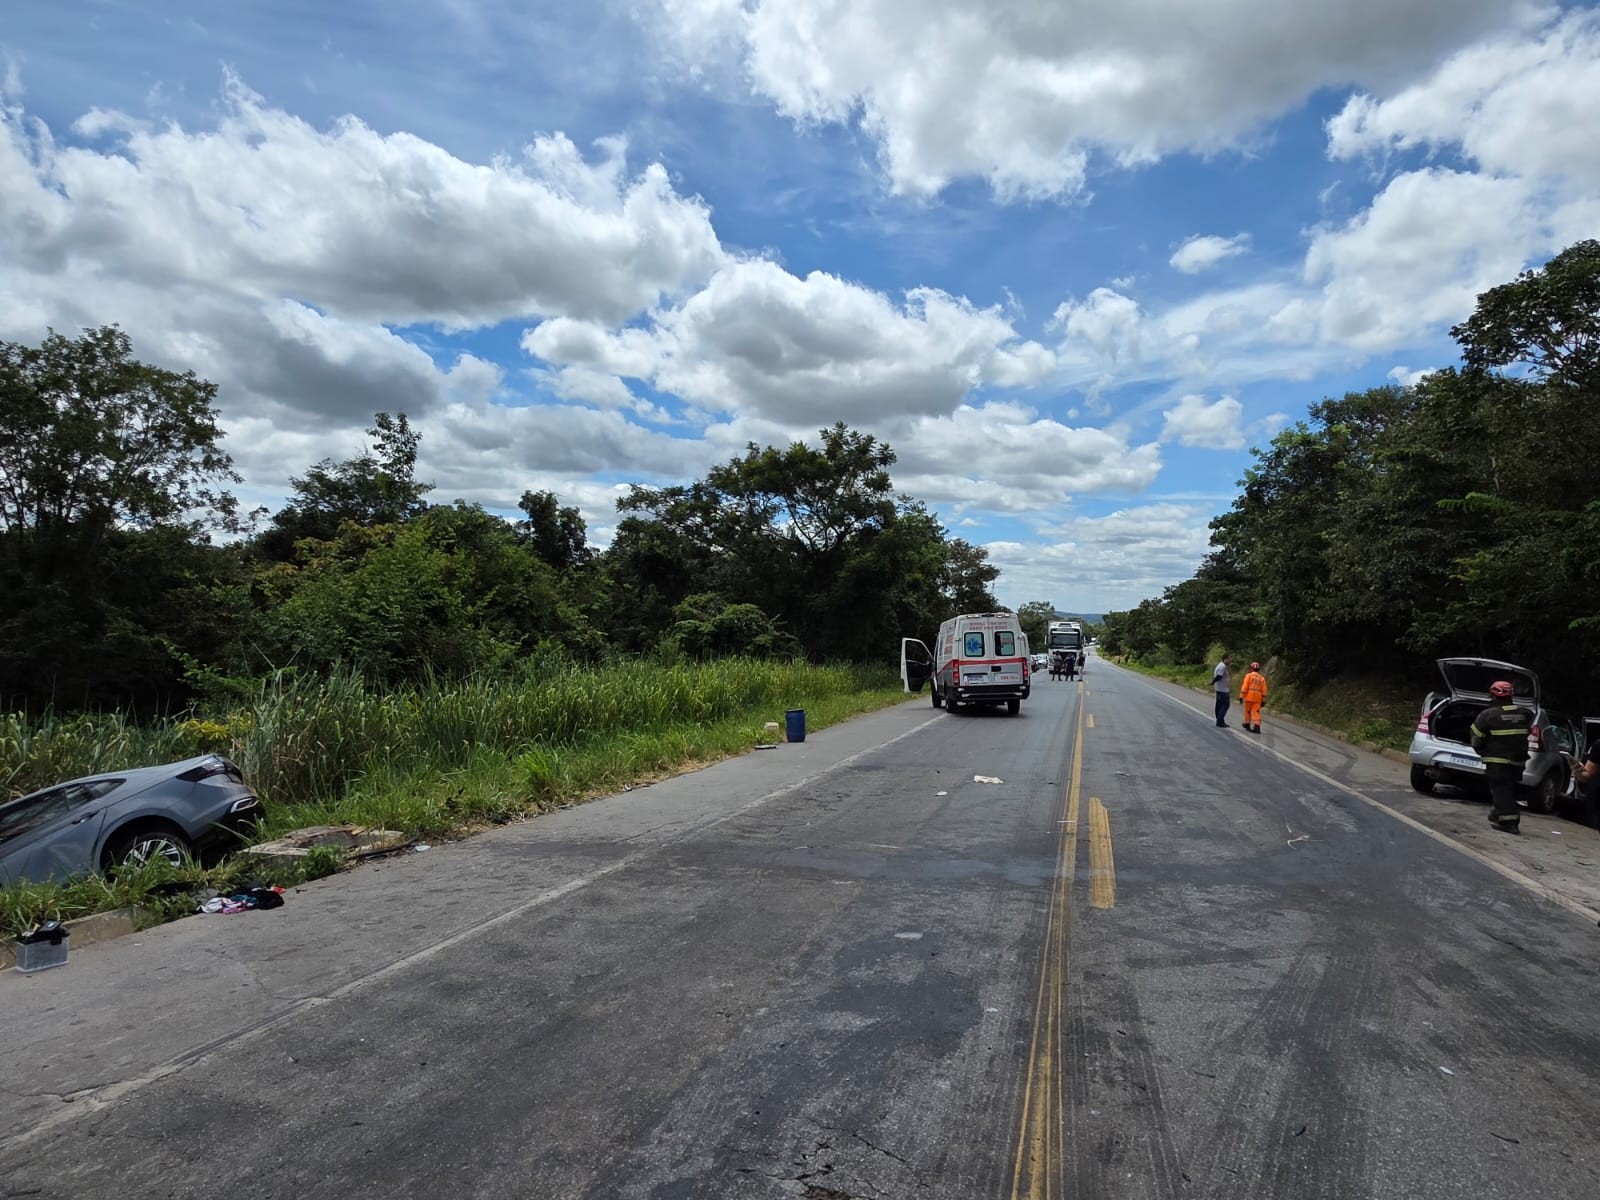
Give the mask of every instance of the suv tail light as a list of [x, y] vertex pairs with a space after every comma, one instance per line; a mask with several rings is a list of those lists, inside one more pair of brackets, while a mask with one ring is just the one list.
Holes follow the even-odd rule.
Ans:
[[1537, 753], [1544, 751], [1543, 736], [1543, 731], [1537, 724], [1530, 727], [1528, 738], [1528, 747], [1531, 752]]
[[196, 783], [220, 776], [240, 785], [244, 782], [242, 773], [233, 763], [219, 756], [212, 756], [193, 767], [179, 774], [178, 778], [187, 782]]

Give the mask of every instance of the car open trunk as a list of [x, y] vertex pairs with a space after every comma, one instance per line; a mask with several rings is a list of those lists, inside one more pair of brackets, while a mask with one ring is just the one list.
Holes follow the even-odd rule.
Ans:
[[1431, 713], [1430, 730], [1434, 737], [1441, 739], [1470, 745], [1472, 724], [1477, 715], [1486, 707], [1485, 701], [1477, 699], [1455, 698], [1445, 700]]
[[1501, 661], [1478, 658], [1458, 657], [1437, 660], [1437, 666], [1449, 690], [1453, 695], [1478, 700], [1481, 707], [1490, 701], [1490, 685], [1497, 680], [1512, 683], [1515, 702], [1526, 707], [1537, 707], [1539, 703], [1539, 682], [1536, 675], [1525, 668]]

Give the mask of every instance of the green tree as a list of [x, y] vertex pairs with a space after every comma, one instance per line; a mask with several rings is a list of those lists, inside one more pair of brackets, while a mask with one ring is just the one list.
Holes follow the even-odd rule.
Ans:
[[576, 507], [561, 507], [554, 492], [526, 490], [520, 499], [519, 507], [526, 517], [517, 527], [519, 532], [545, 562], [560, 572], [589, 565], [593, 557], [587, 542], [586, 523]]
[[0, 341], [0, 589], [8, 599], [0, 616], [0, 694], [12, 703], [57, 702], [67, 705], [158, 704], [183, 697], [172, 640], [203, 644], [209, 639], [189, 622], [209, 572], [225, 558], [204, 541], [207, 528], [238, 529], [237, 504], [225, 485], [237, 481], [217, 423], [216, 387], [191, 373], [178, 373], [136, 361], [129, 338], [113, 325], [68, 338], [53, 331], [37, 346]]
[[1568, 247], [1540, 268], [1522, 272], [1515, 280], [1482, 293], [1471, 317], [1450, 331], [1462, 346], [1464, 364], [1470, 370], [1479, 371], [1521, 364], [1530, 368], [1537, 378], [1552, 384], [1592, 389], [1600, 384], [1600, 240], [1585, 240]]
[[1054, 602], [1048, 601], [1031, 601], [1020, 606], [1017, 611], [1018, 620], [1023, 632], [1028, 638], [1031, 649], [1035, 652], [1044, 652], [1047, 644], [1048, 625], [1056, 619]]
[[310, 467], [304, 476], [291, 479], [292, 497], [256, 542], [262, 555], [279, 562], [293, 558], [295, 543], [303, 539], [332, 540], [346, 521], [365, 527], [402, 523], [421, 513], [433, 485], [416, 480], [415, 469], [422, 435], [411, 427], [405, 413], [377, 412], [369, 432], [370, 449], [343, 461], [325, 459]]

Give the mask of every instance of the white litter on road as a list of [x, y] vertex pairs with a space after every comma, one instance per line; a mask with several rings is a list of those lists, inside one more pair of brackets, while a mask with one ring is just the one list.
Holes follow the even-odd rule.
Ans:
[[944, 790], [940, 790], [935, 793], [936, 797], [941, 797], [948, 796], [948, 791]]
[[1443, 1073], [1450, 1076], [1454, 1076], [1455, 1072], [1448, 1067], [1440, 1066], [1438, 1069]]
[[1001, 784], [1005, 781], [997, 777], [982, 775], [976, 775], [972, 778], [975, 783], [986, 784]]
[[894, 935], [896, 939], [907, 940], [920, 940], [923, 935], [921, 932], [909, 932], [898, 932]]

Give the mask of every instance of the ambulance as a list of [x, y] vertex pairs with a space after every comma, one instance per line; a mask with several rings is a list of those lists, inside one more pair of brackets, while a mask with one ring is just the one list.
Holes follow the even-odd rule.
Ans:
[[902, 638], [901, 676], [907, 692], [919, 695], [925, 682], [932, 685], [932, 705], [954, 713], [973, 707], [1005, 705], [1009, 714], [1017, 715], [1022, 701], [1029, 696], [1031, 684], [1028, 642], [1013, 612], [956, 615], [941, 625], [933, 648], [916, 638]]

